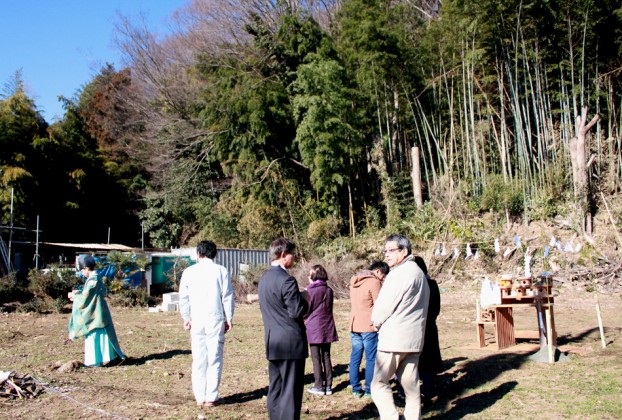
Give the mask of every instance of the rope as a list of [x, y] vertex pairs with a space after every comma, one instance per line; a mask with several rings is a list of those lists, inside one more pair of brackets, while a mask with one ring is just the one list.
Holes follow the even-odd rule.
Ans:
[[34, 380], [45, 389], [53, 392], [85, 408], [100, 414], [117, 419], [130, 420], [129, 418], [125, 417], [99, 409], [95, 408], [76, 399], [66, 394], [62, 391], [56, 388], [43, 383], [37, 378], [33, 377]]

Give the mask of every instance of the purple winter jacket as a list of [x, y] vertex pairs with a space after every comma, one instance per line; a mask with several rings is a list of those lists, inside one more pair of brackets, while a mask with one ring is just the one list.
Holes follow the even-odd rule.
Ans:
[[309, 310], [304, 316], [307, 338], [309, 344], [323, 344], [338, 341], [338, 337], [333, 316], [333, 290], [322, 280], [316, 280], [305, 288], [309, 295]]

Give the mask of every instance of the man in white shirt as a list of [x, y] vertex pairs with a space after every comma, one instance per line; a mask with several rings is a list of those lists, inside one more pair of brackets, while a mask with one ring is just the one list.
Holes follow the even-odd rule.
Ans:
[[385, 279], [372, 311], [371, 322], [378, 330], [378, 343], [371, 392], [372, 398], [378, 409], [381, 420], [398, 420], [399, 414], [395, 406], [389, 381], [396, 375], [404, 390], [406, 401], [403, 417], [407, 420], [421, 419], [421, 406], [418, 370], [419, 356], [424, 344], [424, 335], [429, 302], [429, 287], [423, 272], [413, 260], [410, 241], [404, 235], [394, 234], [385, 239], [384, 249], [385, 259], [391, 270]]
[[179, 289], [180, 297], [180, 310], [184, 323], [184, 329], [191, 331], [192, 359], [192, 383], [193, 391], [198, 407], [210, 407], [218, 404], [218, 388], [222, 371], [222, 359], [225, 333], [231, 330], [234, 306], [233, 288], [226, 268], [213, 262], [217, 252], [216, 245], [210, 241], [201, 241], [197, 247], [198, 263], [185, 269], [182, 275]]

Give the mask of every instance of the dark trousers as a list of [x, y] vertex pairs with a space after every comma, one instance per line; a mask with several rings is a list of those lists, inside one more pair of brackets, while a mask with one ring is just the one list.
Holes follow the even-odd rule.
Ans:
[[270, 420], [296, 420], [300, 419], [304, 385], [304, 381], [305, 359], [295, 359], [291, 360], [269, 360], [269, 386], [267, 398], [267, 404]]
[[331, 346], [330, 342], [323, 344], [310, 344], [310, 354], [312, 359], [315, 385], [313, 385], [317, 388], [332, 387], [332, 381], [333, 377], [332, 372], [332, 365], [330, 352]]

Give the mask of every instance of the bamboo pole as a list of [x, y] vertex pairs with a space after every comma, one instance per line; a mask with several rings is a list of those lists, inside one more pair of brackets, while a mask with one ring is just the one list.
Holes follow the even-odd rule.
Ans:
[[599, 302], [597, 302], [596, 305], [596, 309], [598, 321], [600, 335], [602, 348], [605, 349], [606, 347], [606, 342], [604, 334], [604, 330], [603, 325]]
[[420, 158], [419, 147], [411, 147], [412, 165], [412, 171], [411, 175], [412, 179], [413, 191], [414, 196], [416, 205], [418, 209], [422, 208], [423, 204], [421, 184]]
[[551, 321], [550, 304], [545, 311], [546, 326], [547, 336], [548, 362], [552, 365], [555, 361], [555, 349], [553, 344], [553, 340], [552, 325]]

